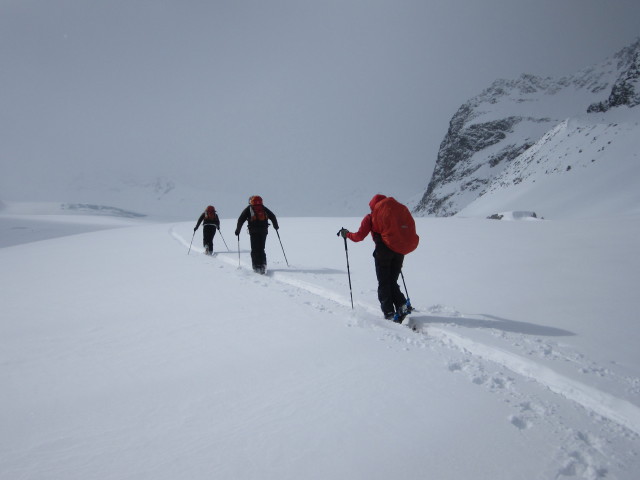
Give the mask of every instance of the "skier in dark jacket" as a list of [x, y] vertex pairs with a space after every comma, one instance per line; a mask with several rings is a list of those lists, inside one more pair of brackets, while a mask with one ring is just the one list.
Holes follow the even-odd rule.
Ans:
[[265, 250], [266, 240], [268, 232], [269, 220], [272, 222], [274, 228], [278, 231], [279, 227], [275, 214], [263, 205], [263, 199], [256, 195], [249, 198], [249, 204], [240, 215], [238, 219], [235, 235], [239, 237], [242, 226], [246, 220], [248, 226], [248, 230], [250, 237], [252, 266], [255, 273], [266, 274], [267, 263]]
[[196, 225], [194, 228], [194, 234], [197, 230], [202, 222], [203, 226], [203, 245], [205, 249], [205, 254], [210, 256], [213, 252], [213, 240], [216, 230], [220, 228], [220, 220], [213, 206], [209, 205], [201, 215], [198, 220]]

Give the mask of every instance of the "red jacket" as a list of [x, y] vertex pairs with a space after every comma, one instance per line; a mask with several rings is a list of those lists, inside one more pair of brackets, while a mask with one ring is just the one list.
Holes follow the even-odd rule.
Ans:
[[[370, 213], [362, 219], [360, 227], [358, 231], [354, 233], [352, 232], [347, 233], [347, 238], [355, 242], [359, 242], [363, 240], [372, 230], [372, 217]], [[373, 212], [373, 209], [378, 202], [388, 197], [384, 195], [378, 194], [373, 197], [369, 203], [370, 208]], [[374, 235], [372, 235], [374, 242], [378, 242], [375, 233], [378, 233], [373, 231]]]

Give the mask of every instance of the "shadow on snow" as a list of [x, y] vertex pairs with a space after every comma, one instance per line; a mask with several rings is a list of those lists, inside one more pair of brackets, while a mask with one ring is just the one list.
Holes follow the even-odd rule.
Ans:
[[466, 328], [482, 329], [480, 328], [500, 330], [505, 332], [518, 333], [527, 335], [544, 336], [572, 336], [577, 335], [573, 332], [558, 328], [506, 319], [491, 315], [480, 315], [484, 318], [455, 317], [445, 316], [427, 316], [412, 316], [412, 322], [419, 328], [428, 326], [430, 324], [443, 324], [454, 325]]

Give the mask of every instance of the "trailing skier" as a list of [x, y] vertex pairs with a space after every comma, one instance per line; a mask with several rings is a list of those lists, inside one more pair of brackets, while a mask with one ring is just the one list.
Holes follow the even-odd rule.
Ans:
[[263, 201], [260, 196], [254, 195], [249, 198], [249, 205], [243, 210], [238, 219], [235, 235], [239, 237], [241, 229], [245, 221], [247, 222], [251, 246], [251, 257], [253, 270], [257, 273], [266, 274], [267, 262], [265, 248], [269, 224], [269, 219], [276, 231], [279, 229], [277, 218], [273, 212], [263, 205]]
[[210, 256], [213, 252], [213, 240], [216, 230], [220, 228], [220, 221], [214, 206], [209, 205], [201, 215], [198, 220], [196, 225], [194, 228], [194, 235], [202, 222], [203, 226], [203, 245], [205, 249], [205, 254]]
[[371, 232], [375, 245], [375, 249], [373, 253], [378, 284], [378, 298], [385, 319], [392, 320], [401, 323], [410, 311], [408, 303], [398, 284], [398, 280], [403, 266], [404, 256], [417, 248], [420, 239], [416, 233], [414, 220], [406, 206], [398, 202], [393, 198], [378, 194], [371, 199], [369, 204], [371, 212], [362, 219], [359, 230], [353, 234], [343, 227], [339, 232], [341, 236], [354, 242], [360, 242]]

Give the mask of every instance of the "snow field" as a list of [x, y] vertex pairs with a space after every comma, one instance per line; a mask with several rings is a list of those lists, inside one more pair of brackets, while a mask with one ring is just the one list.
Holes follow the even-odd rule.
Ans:
[[[2, 305], [0, 379], [6, 387], [0, 407], [5, 432], [0, 441], [0, 478], [368, 478], [604, 478], [633, 478], [639, 449], [635, 418], [639, 382], [634, 354], [633, 301], [623, 287], [636, 281], [634, 259], [628, 259], [607, 295], [612, 321], [605, 326], [582, 314], [598, 304], [587, 287], [607, 270], [602, 267], [630, 253], [635, 221], [574, 224], [418, 219], [421, 248], [406, 258], [405, 277], [416, 311], [412, 316], [421, 333], [379, 319], [370, 240], [348, 246], [356, 310], [351, 311], [343, 240], [334, 234], [342, 226], [354, 229], [361, 219], [282, 219], [280, 234], [291, 266], [286, 266], [275, 231], [268, 238], [269, 276], [258, 276], [249, 271], [248, 237], [242, 233], [240, 270], [233, 220], [223, 220], [222, 232], [231, 251], [227, 252], [219, 236], [214, 241], [215, 257], [203, 256], [199, 231], [187, 256], [193, 223], [148, 225], [83, 234], [0, 249]], [[601, 410], [567, 390], [572, 381], [613, 401]], [[571, 273], [579, 258], [595, 250], [604, 254]], [[560, 261], [568, 266], [564, 275], [549, 275], [547, 270]], [[574, 244], [581, 230], [591, 233], [585, 246]], [[582, 309], [565, 308], [566, 298], [580, 300]], [[549, 296], [551, 282], [566, 295]], [[563, 283], [583, 279], [575, 289]], [[616, 244], [617, 253], [603, 247]]]

